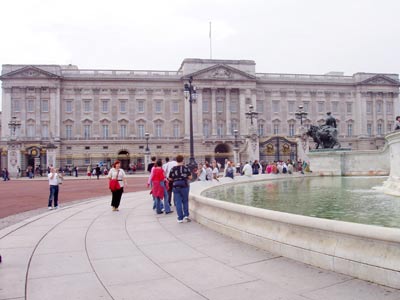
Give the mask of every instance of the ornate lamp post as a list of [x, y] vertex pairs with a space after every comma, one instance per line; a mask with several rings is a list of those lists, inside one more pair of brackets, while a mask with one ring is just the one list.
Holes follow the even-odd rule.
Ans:
[[234, 136], [235, 140], [234, 145], [233, 151], [234, 149], [234, 157], [235, 167], [239, 161], [238, 152], [239, 149], [238, 144], [238, 137], [239, 133], [237, 129], [235, 129], [234, 132]]
[[150, 156], [149, 141], [150, 135], [147, 131], [144, 135], [146, 140], [145, 157], [145, 163], [144, 161], [145, 168], [145, 172], [147, 168], [147, 167], [150, 162]]
[[148, 153], [150, 154], [149, 144], [149, 140], [150, 134], [146, 132], [145, 135], [146, 142], [146, 146], [145, 150], [147, 154]]
[[251, 120], [251, 125], [253, 125], [253, 119], [256, 119], [258, 116], [258, 112], [254, 111], [254, 107], [253, 105], [249, 105], [249, 111], [245, 113], [246, 117], [246, 118]]
[[[192, 85], [193, 77], [192, 79], [192, 75], [189, 79], [189, 83], [185, 83], [184, 88], [184, 95], [185, 99], [189, 101], [190, 107], [190, 121], [189, 119], [190, 125], [190, 152], [189, 165], [188, 165], [192, 172], [197, 168], [197, 164], [195, 160], [194, 153], [194, 149], [193, 128], [193, 119], [192, 104], [196, 101], [197, 97], [196, 91], [196, 87]], [[193, 178], [195, 177], [194, 175]]]
[[301, 127], [303, 125], [302, 120], [303, 122], [303, 118], [304, 118], [309, 114], [303, 110], [303, 106], [301, 105], [300, 105], [298, 106], [299, 110], [295, 112], [295, 115], [297, 119], [301, 119], [300, 120]]
[[20, 126], [21, 128], [21, 122], [14, 116], [13, 116], [8, 124], [9, 127], [11, 132], [10, 133], [10, 140], [15, 140], [16, 138], [16, 131]]

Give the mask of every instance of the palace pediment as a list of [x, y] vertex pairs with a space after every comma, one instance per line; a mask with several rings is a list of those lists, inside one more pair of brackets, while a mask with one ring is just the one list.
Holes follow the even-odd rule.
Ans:
[[381, 74], [379, 74], [358, 83], [361, 85], [385, 85], [396, 86], [400, 86], [400, 82], [389, 77]]
[[60, 76], [37, 67], [33, 66], [26, 66], [21, 68], [7, 73], [0, 76], [0, 79], [4, 80], [7, 79], [56, 79], [60, 78]]
[[232, 67], [227, 65], [222, 64], [218, 64], [213, 66], [200, 70], [190, 74], [187, 74], [184, 78], [188, 78], [192, 76], [194, 80], [220, 80], [224, 81], [237, 80], [255, 80], [256, 78], [255, 76]]

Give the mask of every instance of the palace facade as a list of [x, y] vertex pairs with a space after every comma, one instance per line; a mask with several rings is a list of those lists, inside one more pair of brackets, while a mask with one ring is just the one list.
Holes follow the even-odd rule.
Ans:
[[[184, 59], [178, 71], [105, 70], [86, 70], [73, 65], [2, 65], [2, 89], [1, 138], [1, 166], [14, 170], [18, 164], [24, 171], [28, 166], [46, 166], [52, 161], [58, 166], [73, 165], [83, 168], [100, 163], [108, 164], [117, 158], [123, 161], [124, 169], [133, 164], [143, 165], [147, 146], [151, 154], [160, 157], [174, 157], [180, 152], [189, 158], [189, 101], [184, 98], [183, 87], [191, 75], [198, 96], [193, 104], [193, 128], [195, 157], [197, 161], [233, 159], [234, 150], [241, 161], [257, 159], [268, 160], [297, 158], [297, 145], [295, 137], [301, 122], [295, 117], [300, 105], [307, 114], [302, 121], [304, 126], [323, 123], [329, 110], [336, 119], [342, 146], [354, 149], [379, 149], [385, 144], [384, 135], [394, 129], [395, 118], [399, 111], [399, 74], [356, 73], [349, 77], [335, 71], [324, 75], [261, 73], [256, 72], [256, 62], [249, 60]], [[251, 104], [258, 118], [250, 120], [246, 115]], [[252, 147], [257, 153], [250, 157]], [[10, 125], [15, 120], [18, 126]], [[256, 134], [251, 134], [252, 127]], [[146, 141], [146, 133], [150, 134]]]

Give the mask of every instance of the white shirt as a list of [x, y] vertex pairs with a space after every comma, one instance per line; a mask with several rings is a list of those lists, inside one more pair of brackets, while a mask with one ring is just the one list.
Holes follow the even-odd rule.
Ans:
[[250, 164], [245, 164], [244, 168], [243, 166], [243, 171], [244, 175], [249, 176], [253, 175], [252, 174], [252, 168]]
[[[112, 179], [116, 179], [118, 180], [121, 187], [125, 186], [124, 185], [123, 177], [124, 179], [126, 175], [123, 169], [119, 169], [119, 174], [118, 171], [118, 170], [114, 168], [113, 168], [109, 171], [108, 176], [108, 178]], [[118, 174], [118, 178], [117, 179], [117, 174]]]
[[168, 179], [169, 178], [169, 174], [172, 168], [177, 165], [177, 162], [175, 161], [169, 161], [166, 165], [165, 171], [165, 175]]
[[55, 173], [53, 178], [51, 180], [51, 176], [54, 174], [50, 173], [48, 174], [49, 184], [50, 185], [57, 186], [58, 184], [58, 173]]
[[206, 171], [204, 167], [203, 167], [199, 176], [199, 180], [202, 181], [206, 181]]

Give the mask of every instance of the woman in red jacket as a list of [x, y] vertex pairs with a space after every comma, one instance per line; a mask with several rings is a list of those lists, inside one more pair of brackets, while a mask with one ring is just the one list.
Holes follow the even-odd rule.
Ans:
[[[164, 186], [160, 183], [164, 183], [166, 178], [165, 177], [164, 171], [162, 168], [162, 162], [159, 158], [156, 163], [152, 171], [151, 179], [152, 185], [152, 194], [156, 201], [156, 210], [157, 214], [162, 214], [161, 206], [161, 202], [164, 197]], [[164, 203], [165, 208], [165, 212], [167, 213], [171, 212], [168, 204]], [[167, 202], [169, 201], [164, 201]]]

